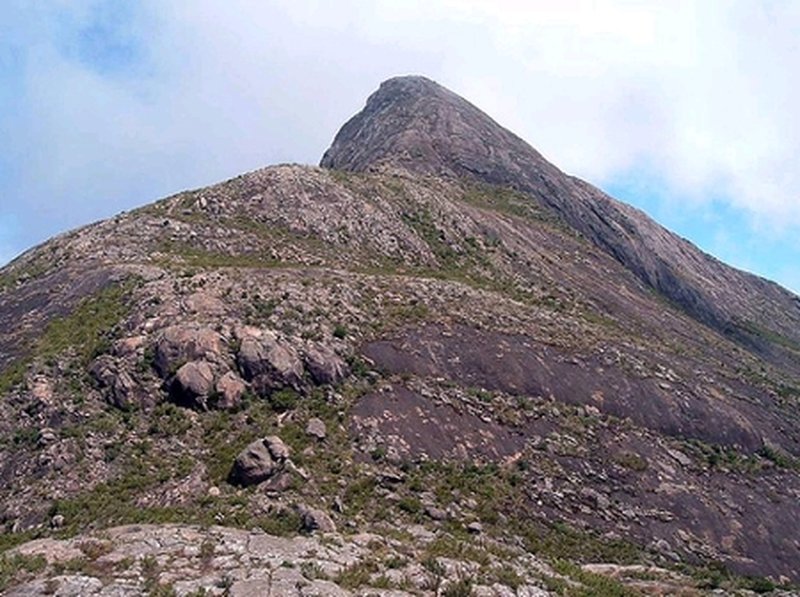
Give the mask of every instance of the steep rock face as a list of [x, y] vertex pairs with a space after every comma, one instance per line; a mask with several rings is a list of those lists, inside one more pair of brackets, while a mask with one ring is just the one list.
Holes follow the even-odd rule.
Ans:
[[[690, 315], [781, 363], [796, 362], [800, 343], [800, 299], [773, 283], [726, 266], [651, 220], [643, 212], [619, 202], [581, 180], [565, 175], [522, 139], [503, 128], [472, 104], [425, 77], [400, 77], [386, 81], [368, 100], [364, 109], [344, 125], [321, 160], [322, 167], [363, 172], [389, 166], [424, 175], [466, 177], [523, 191], [534, 201], [549, 208], [598, 247], [613, 256], [651, 287], [686, 310]], [[764, 341], [772, 333], [786, 340], [783, 347]], [[790, 354], [782, 349], [789, 344]]]

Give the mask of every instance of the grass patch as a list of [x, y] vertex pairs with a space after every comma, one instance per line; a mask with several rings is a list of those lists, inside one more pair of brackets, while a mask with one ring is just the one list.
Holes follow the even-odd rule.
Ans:
[[524, 538], [526, 550], [552, 561], [605, 562], [626, 565], [643, 563], [643, 555], [641, 549], [632, 543], [620, 539], [610, 540], [602, 538], [592, 533], [577, 530], [563, 523], [555, 523], [549, 526], [542, 523], [527, 523], [520, 521], [520, 535]]
[[46, 560], [42, 555], [34, 556], [17, 555], [9, 556], [7, 555], [0, 557], [0, 590], [4, 590], [17, 581], [44, 569], [46, 565]]
[[[226, 268], [233, 267], [256, 268], [272, 268], [279, 267], [284, 264], [265, 253], [247, 253], [231, 254], [209, 251], [205, 249], [192, 246], [188, 244], [174, 241], [163, 241], [157, 246], [157, 251], [179, 257], [185, 266], [197, 268]], [[173, 265], [171, 260], [161, 265]]]
[[620, 582], [606, 576], [585, 571], [580, 566], [565, 560], [558, 560], [553, 563], [553, 569], [560, 574], [580, 583], [581, 587], [571, 587], [567, 593], [571, 597], [638, 597], [640, 593], [627, 587]]
[[334, 578], [334, 581], [340, 586], [347, 589], [356, 589], [365, 586], [371, 586], [372, 575], [377, 573], [380, 569], [379, 565], [375, 562], [370, 560], [365, 560], [343, 567]]
[[32, 346], [28, 355], [14, 362], [0, 374], [0, 394], [6, 393], [22, 382], [29, 365], [37, 358], [50, 359], [70, 349], [76, 355], [82, 365], [86, 365], [92, 358], [109, 350], [112, 341], [116, 336], [115, 330], [119, 323], [126, 317], [130, 310], [129, 299], [130, 292], [137, 282], [133, 279], [119, 284], [114, 284], [81, 301], [68, 316], [55, 318], [48, 323], [39, 339]]
[[648, 469], [648, 462], [640, 455], [633, 452], [622, 452], [613, 456], [613, 461], [621, 466], [635, 472], [642, 472]]

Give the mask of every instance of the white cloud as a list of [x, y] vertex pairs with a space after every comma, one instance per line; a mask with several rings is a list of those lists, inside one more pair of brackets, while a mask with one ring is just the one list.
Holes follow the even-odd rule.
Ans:
[[[0, 61], [16, 64], [19, 98], [0, 120], [0, 131], [16, 143], [0, 149], [0, 161], [12, 165], [15, 181], [0, 185], [0, 211], [17, 213], [29, 241], [188, 186], [205, 184], [237, 172], [280, 161], [316, 162], [338, 128], [384, 77], [411, 72], [427, 74], [466, 96], [534, 145], [565, 170], [601, 184], [646, 167], [685, 201], [723, 200], [750, 212], [767, 233], [800, 227], [797, 190], [800, 186], [800, 129], [795, 107], [800, 104], [800, 88], [793, 82], [800, 67], [796, 38], [800, 14], [799, 3], [592, 1], [553, 2], [452, 0], [302, 2], [239, 0], [144, 0], [126, 22], [107, 22], [110, 3], [98, 0], [40, 5], [17, 0], [0, 9]], [[108, 36], [138, 44], [133, 58], [116, 66], [106, 55], [81, 51], [87, 28], [110, 27]]]

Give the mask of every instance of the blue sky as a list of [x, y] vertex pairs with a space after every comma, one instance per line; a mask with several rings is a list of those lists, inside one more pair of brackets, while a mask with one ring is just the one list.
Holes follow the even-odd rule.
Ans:
[[558, 166], [645, 210], [657, 220], [723, 260], [800, 290], [800, 167], [800, 123], [795, 106], [800, 105], [800, 3], [772, 1], [531, 1], [425, 0], [391, 1], [185, 0], [4, 0], [0, 5], [0, 195], [0, 264], [55, 234], [184, 189], [204, 185], [261, 166], [283, 162], [316, 163], [340, 125], [359, 108], [381, 80], [397, 74], [422, 73], [460, 93], [535, 146]]

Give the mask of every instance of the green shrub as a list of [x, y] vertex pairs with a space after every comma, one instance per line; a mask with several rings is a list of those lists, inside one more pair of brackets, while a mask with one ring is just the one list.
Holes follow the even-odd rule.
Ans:
[[281, 412], [292, 410], [296, 408], [300, 397], [297, 392], [289, 388], [285, 388], [274, 392], [269, 396], [269, 403], [276, 411]]
[[371, 578], [373, 574], [378, 572], [379, 568], [375, 562], [371, 561], [362, 561], [343, 567], [333, 580], [343, 588], [354, 589], [371, 584]]

